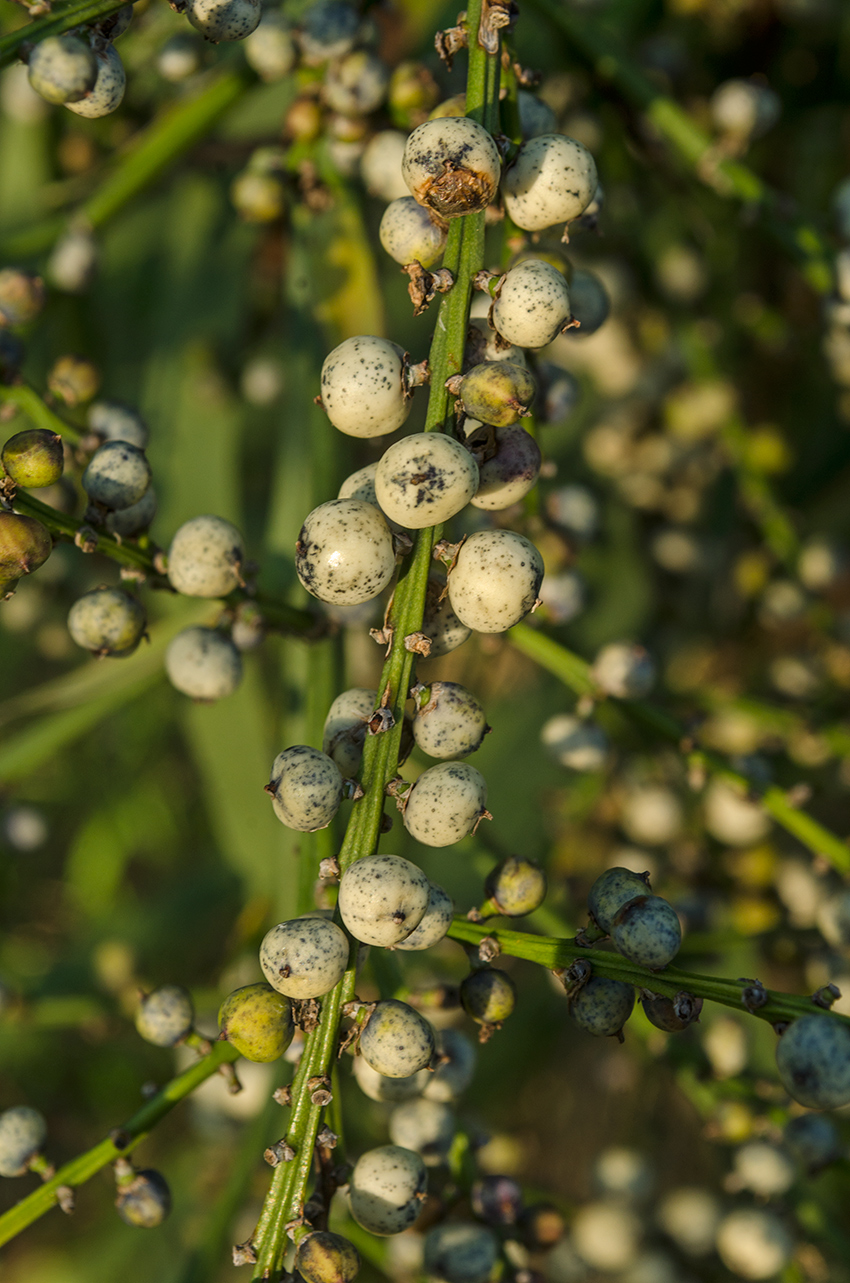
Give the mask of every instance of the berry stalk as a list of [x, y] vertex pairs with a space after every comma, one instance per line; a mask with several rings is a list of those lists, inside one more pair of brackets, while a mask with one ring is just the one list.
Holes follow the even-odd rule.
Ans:
[[0, 38], [0, 67], [12, 62], [26, 45], [38, 43], [50, 36], [57, 36], [81, 26], [98, 21], [122, 8], [126, 0], [74, 0]]

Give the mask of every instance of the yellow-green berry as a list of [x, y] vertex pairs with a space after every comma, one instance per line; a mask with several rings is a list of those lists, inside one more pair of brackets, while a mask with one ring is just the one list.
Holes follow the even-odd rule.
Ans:
[[15, 434], [5, 444], [0, 455], [0, 460], [7, 476], [15, 485], [31, 489], [41, 488], [55, 484], [61, 478], [64, 468], [64, 455], [62, 437], [46, 429], [30, 429]]
[[58, 358], [48, 374], [47, 382], [49, 390], [67, 405], [73, 407], [91, 401], [100, 386], [101, 377], [99, 372], [92, 362], [82, 357], [71, 354]]
[[0, 581], [16, 580], [38, 569], [48, 558], [52, 549], [52, 541], [48, 529], [35, 518], [12, 512], [0, 510]]
[[545, 898], [547, 887], [546, 875], [538, 863], [524, 856], [511, 856], [501, 861], [489, 874], [485, 882], [485, 892], [501, 915], [512, 917], [523, 916], [532, 912], [540, 906]]
[[479, 968], [468, 975], [460, 985], [460, 998], [462, 1006], [469, 1016], [479, 1024], [499, 1024], [510, 1016], [514, 1008], [516, 1000], [516, 988], [511, 978], [502, 970], [491, 968]]
[[464, 409], [469, 416], [487, 424], [504, 427], [517, 422], [528, 410], [536, 392], [536, 382], [526, 366], [500, 360], [485, 362], [473, 366], [463, 378], [460, 388], [460, 396]]
[[301, 1241], [296, 1254], [295, 1268], [306, 1283], [352, 1283], [360, 1268], [360, 1257], [354, 1246], [342, 1236], [326, 1231], [316, 1231]]
[[171, 1194], [167, 1183], [160, 1173], [152, 1169], [143, 1169], [136, 1172], [124, 1183], [120, 1182], [115, 1202], [120, 1217], [129, 1225], [140, 1228], [156, 1228], [166, 1219], [171, 1209]]
[[225, 1039], [233, 1045], [246, 1060], [264, 1063], [279, 1059], [291, 1043], [294, 1033], [292, 1007], [289, 999], [266, 983], [261, 982], [238, 988], [226, 998], [219, 1011], [218, 1020], [220, 1030]]

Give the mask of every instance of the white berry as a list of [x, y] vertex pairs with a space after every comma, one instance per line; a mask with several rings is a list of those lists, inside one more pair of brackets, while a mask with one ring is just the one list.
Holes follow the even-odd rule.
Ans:
[[0, 1113], [0, 1177], [17, 1177], [25, 1174], [29, 1162], [38, 1151], [46, 1138], [46, 1123], [40, 1112], [28, 1106], [14, 1106]]
[[412, 1151], [393, 1145], [386, 1145], [367, 1151], [357, 1162], [351, 1175], [349, 1186], [349, 1199], [352, 1215], [360, 1226], [375, 1235], [386, 1236], [399, 1233], [413, 1225], [419, 1215], [427, 1187], [426, 1169], [420, 1156]]
[[321, 375], [321, 403], [334, 426], [347, 435], [366, 438], [390, 434], [405, 423], [412, 403], [404, 388], [403, 349], [387, 340], [373, 336], [363, 335], [348, 338], [329, 353], [323, 364]]
[[310, 832], [327, 827], [338, 810], [343, 794], [343, 778], [337, 766], [328, 755], [307, 745], [296, 745], [285, 750], [276, 757], [272, 767], [268, 790], [272, 795], [275, 814], [285, 826], [299, 831]]
[[480, 1225], [458, 1222], [446, 1222], [432, 1228], [425, 1237], [424, 1252], [424, 1268], [427, 1274], [446, 1283], [483, 1283], [489, 1276], [499, 1256], [499, 1243], [492, 1231]]
[[719, 1225], [716, 1241], [717, 1250], [725, 1266], [735, 1274], [747, 1279], [772, 1279], [787, 1263], [791, 1255], [792, 1243], [784, 1224], [775, 1214], [756, 1208], [739, 1208], [727, 1214]]
[[245, 40], [245, 57], [250, 66], [265, 82], [273, 82], [281, 79], [291, 71], [297, 59], [297, 55], [289, 25], [280, 12], [269, 10], [264, 13], [258, 26]]
[[462, 623], [479, 632], [496, 633], [504, 631], [520, 621], [535, 606], [543, 576], [543, 562], [538, 549], [524, 536], [509, 530], [476, 531], [463, 545], [449, 579], [449, 599], [455, 613]]
[[301, 530], [296, 547], [296, 570], [299, 580], [311, 595], [332, 605], [351, 606], [370, 601], [387, 586], [395, 570], [395, 554], [390, 530], [379, 509], [369, 503], [352, 499], [337, 499], [321, 505], [309, 514]]
[[381, 508], [390, 519], [409, 529], [419, 529], [447, 521], [464, 507], [475, 493], [479, 482], [478, 466], [469, 451], [457, 441], [441, 433], [430, 432], [413, 434], [403, 438], [388, 449], [379, 461], [375, 479], [376, 495]]
[[561, 764], [576, 771], [597, 771], [604, 767], [608, 752], [608, 738], [598, 725], [567, 714], [558, 714], [545, 723], [541, 732], [541, 739], [544, 745]]
[[103, 50], [95, 50], [97, 66], [97, 77], [91, 92], [79, 101], [65, 103], [66, 108], [84, 118], [98, 118], [114, 112], [123, 100], [126, 84], [126, 75], [121, 59], [114, 46], [110, 44]]
[[244, 544], [240, 531], [228, 521], [213, 515], [202, 515], [185, 522], [174, 535], [169, 551], [167, 572], [170, 583], [175, 590], [191, 597], [211, 598], [226, 596], [242, 583], [241, 568], [244, 558]]
[[396, 1103], [419, 1095], [432, 1075], [426, 1068], [407, 1078], [388, 1078], [371, 1068], [361, 1055], [354, 1058], [353, 1073], [359, 1087], [370, 1099], [380, 1102]]
[[81, 100], [94, 86], [97, 76], [97, 64], [90, 46], [74, 35], [66, 34], [59, 36], [50, 36], [36, 44], [29, 54], [27, 73], [30, 85], [44, 100], [55, 104], [65, 104]]
[[344, 932], [334, 923], [325, 918], [305, 916], [277, 924], [264, 937], [260, 947], [259, 961], [268, 983], [277, 991], [291, 998], [302, 1000], [319, 997], [333, 989], [346, 971], [349, 957], [349, 944]]
[[395, 998], [376, 1003], [360, 1036], [360, 1052], [373, 1069], [386, 1077], [399, 1078], [409, 1077], [428, 1066], [434, 1054], [434, 1032], [428, 1021], [413, 1008]]
[[262, 14], [260, 0], [187, 0], [186, 13], [190, 23], [211, 43], [240, 40], [248, 36], [258, 27]]
[[452, 218], [484, 209], [494, 199], [501, 174], [500, 157], [493, 139], [483, 126], [466, 117], [448, 117], [427, 121], [416, 128], [407, 140], [402, 167], [403, 176], [411, 193], [418, 202], [431, 208], [444, 218]]
[[92, 456], [82, 478], [82, 486], [91, 500], [110, 510], [120, 510], [131, 506], [140, 500], [149, 486], [151, 478], [151, 469], [142, 451], [126, 442], [116, 440], [107, 442], [98, 448]]
[[171, 1047], [181, 1041], [192, 1029], [194, 1020], [194, 1008], [190, 994], [180, 985], [165, 984], [143, 997], [135, 1017], [136, 1028], [142, 1038], [154, 1045], [162, 1047]]
[[360, 768], [368, 721], [374, 710], [377, 699], [377, 691], [364, 688], [352, 688], [339, 695], [332, 703], [324, 723], [322, 749], [336, 764], [343, 776], [353, 778]]
[[[341, 485], [337, 497], [341, 499], [350, 498], [364, 501], [373, 505], [380, 511], [375, 488], [375, 480], [378, 464], [376, 460], [353, 473]], [[390, 529], [397, 533], [401, 531], [402, 527], [386, 518], [386, 514], [382, 513]]]
[[417, 927], [395, 947], [407, 951], [417, 951], [429, 948], [445, 937], [452, 923], [454, 912], [454, 903], [443, 888], [432, 882], [429, 888], [428, 906]]
[[598, 653], [592, 668], [592, 676], [607, 694], [624, 699], [639, 698], [647, 694], [654, 684], [656, 672], [653, 660], [642, 646], [622, 642], [608, 644]]
[[[479, 489], [470, 501], [473, 507], [489, 511], [500, 511], [517, 503], [529, 493], [538, 479], [542, 460], [540, 450], [534, 438], [520, 425], [493, 428], [494, 453], [479, 464]], [[475, 439], [469, 444], [475, 450]]]
[[452, 1143], [456, 1126], [455, 1116], [447, 1104], [425, 1099], [414, 1099], [396, 1106], [389, 1119], [389, 1135], [393, 1143], [421, 1154], [427, 1166], [435, 1166], [445, 1160]]
[[472, 1082], [477, 1062], [477, 1052], [473, 1043], [461, 1032], [450, 1027], [436, 1032], [436, 1054], [437, 1064], [434, 1072], [430, 1074], [422, 1094], [428, 1099], [448, 1103], [457, 1100]]
[[578, 218], [592, 201], [597, 185], [597, 172], [593, 155], [580, 143], [561, 134], [542, 134], [524, 143], [504, 176], [503, 195], [507, 213], [518, 226], [527, 231], [538, 231]]
[[232, 694], [239, 684], [242, 674], [241, 656], [229, 638], [214, 629], [197, 626], [183, 630], [170, 642], [165, 655], [165, 667], [170, 683], [183, 693], [198, 701], [214, 701]]
[[426, 268], [431, 266], [442, 256], [448, 235], [445, 225], [434, 212], [421, 205], [412, 196], [404, 196], [392, 200], [385, 210], [379, 229], [379, 238], [384, 249], [395, 261], [403, 265], [416, 261]]
[[149, 434], [147, 426], [137, 411], [116, 402], [98, 401], [91, 404], [87, 415], [88, 425], [91, 430], [106, 439], [126, 441], [141, 450], [146, 449]]
[[540, 259], [527, 259], [509, 271], [503, 280], [492, 308], [492, 320], [499, 334], [507, 341], [520, 347], [539, 349], [551, 343], [571, 317], [569, 291], [565, 277], [555, 266]]
[[414, 738], [420, 749], [429, 756], [440, 759], [464, 757], [478, 749], [489, 729], [483, 709], [473, 695], [462, 686], [453, 682], [434, 682], [423, 691], [414, 693], [417, 705], [413, 725]]
[[357, 939], [369, 944], [388, 947], [398, 944], [420, 923], [428, 907], [430, 884], [422, 870], [404, 858], [393, 855], [374, 855], [357, 860], [345, 871], [340, 882], [338, 907], [347, 930]]
[[486, 816], [487, 788], [485, 779], [474, 767], [462, 762], [446, 762], [428, 769], [420, 775], [407, 795], [403, 819], [405, 827], [416, 840], [428, 846], [441, 847], [452, 845], [472, 833], [481, 818]]
[[386, 129], [378, 132], [371, 138], [362, 155], [360, 165], [362, 179], [370, 194], [387, 202], [393, 202], [401, 197], [411, 201], [401, 171], [401, 167], [407, 135], [398, 130]]
[[375, 111], [385, 98], [389, 81], [389, 71], [385, 64], [374, 54], [362, 49], [351, 52], [328, 67], [323, 88], [324, 100], [331, 110], [348, 117], [361, 117]]

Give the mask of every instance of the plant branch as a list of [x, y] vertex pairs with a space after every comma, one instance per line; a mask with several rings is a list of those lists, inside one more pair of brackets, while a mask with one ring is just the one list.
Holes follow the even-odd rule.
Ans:
[[48, 405], [30, 385], [22, 382], [9, 385], [0, 384], [0, 401], [14, 407], [25, 415], [38, 428], [48, 430], [61, 436], [72, 444], [79, 444], [86, 435], [84, 431], [64, 420]]
[[73, 0], [68, 4], [56, 7], [49, 13], [0, 38], [0, 68], [11, 62], [28, 46], [37, 43], [49, 36], [56, 36], [87, 24], [95, 22], [122, 8], [126, 0]]

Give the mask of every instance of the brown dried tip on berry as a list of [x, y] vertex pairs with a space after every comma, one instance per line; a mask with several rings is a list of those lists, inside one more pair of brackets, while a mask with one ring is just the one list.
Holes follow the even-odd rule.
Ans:
[[424, 122], [407, 139], [401, 172], [415, 200], [448, 219], [485, 209], [495, 196], [501, 173], [501, 164], [498, 150], [490, 134], [478, 123], [466, 117], [451, 117]]

